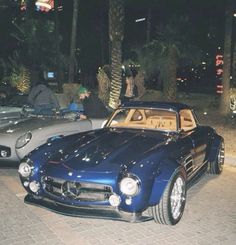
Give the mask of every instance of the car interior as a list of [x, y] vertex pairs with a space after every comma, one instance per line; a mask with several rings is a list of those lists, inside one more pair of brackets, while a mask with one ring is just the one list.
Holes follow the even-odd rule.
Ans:
[[192, 114], [191, 110], [188, 110], [184, 109], [186, 110], [181, 110], [179, 114], [180, 114], [180, 127], [183, 131], [187, 131], [191, 130], [196, 127], [196, 123]]
[[119, 116], [119, 119], [115, 116], [110, 124], [110, 126], [115, 127], [125, 127], [149, 129], [156, 129], [170, 131], [176, 131], [177, 129], [177, 117], [176, 113], [172, 111], [163, 110], [137, 109], [129, 109], [129, 110], [124, 113], [126, 113], [123, 117]]

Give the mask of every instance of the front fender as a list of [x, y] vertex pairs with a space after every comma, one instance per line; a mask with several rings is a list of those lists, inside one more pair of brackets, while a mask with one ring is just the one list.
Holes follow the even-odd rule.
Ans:
[[30, 159], [34, 164], [34, 166], [41, 166], [48, 161], [51, 157], [53, 155], [61, 149], [63, 149], [72, 142], [76, 140], [79, 136], [79, 134], [73, 134], [75, 135], [71, 135], [60, 138], [57, 138], [42, 145], [36, 148], [31, 152], [27, 155], [26, 155], [22, 161], [25, 161], [25, 159]]
[[[72, 135], [60, 138], [54, 139], [54, 140], [44, 144], [39, 147], [35, 149], [27, 155], [20, 161], [23, 162], [28, 161], [32, 162], [33, 170], [31, 175], [27, 178], [20, 176], [21, 182], [28, 181], [26, 182], [35, 181], [40, 182], [41, 174], [42, 169], [45, 164], [51, 157], [53, 155], [61, 149], [63, 149], [69, 144], [74, 141], [75, 141], [79, 134], [74, 134], [76, 135]], [[25, 187], [26, 190], [31, 193], [31, 192], [28, 187]]]
[[154, 181], [149, 201], [149, 206], [153, 206], [158, 204], [171, 177], [176, 170], [178, 168], [182, 170], [186, 178], [186, 173], [183, 166], [182, 166], [177, 162], [175, 160], [169, 159], [164, 159], [160, 164], [159, 168], [159, 172]]

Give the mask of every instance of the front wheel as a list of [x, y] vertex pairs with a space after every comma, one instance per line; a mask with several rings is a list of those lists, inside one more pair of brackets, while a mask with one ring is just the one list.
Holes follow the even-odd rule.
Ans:
[[152, 207], [151, 206], [149, 211], [152, 215], [156, 223], [170, 225], [174, 225], [178, 223], [182, 216], [184, 211], [186, 200], [186, 182], [185, 178], [183, 174], [180, 170], [176, 170], [172, 176], [168, 184], [158, 205]]
[[215, 160], [209, 163], [210, 164], [209, 169], [209, 173], [212, 174], [219, 174], [223, 171], [223, 167], [225, 154], [224, 142], [222, 142], [218, 150], [218, 154]]

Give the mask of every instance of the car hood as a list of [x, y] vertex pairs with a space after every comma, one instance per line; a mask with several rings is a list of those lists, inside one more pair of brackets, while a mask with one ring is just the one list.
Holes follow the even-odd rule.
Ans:
[[128, 168], [135, 165], [136, 162], [140, 162], [145, 156], [149, 156], [152, 150], [162, 146], [166, 142], [168, 135], [159, 131], [124, 129], [113, 129], [106, 128], [84, 133], [77, 140], [72, 142], [69, 146], [62, 151], [61, 148], [55, 155], [51, 157], [46, 166], [50, 168], [56, 167], [65, 168], [68, 170], [100, 172], [111, 172], [120, 169], [121, 166]]
[[0, 134], [16, 134], [28, 131], [31, 131], [38, 128], [42, 128], [47, 127], [53, 125], [59, 125], [61, 124], [70, 121], [67, 119], [65, 119], [49, 118], [30, 117], [25, 119], [21, 121], [16, 121], [14, 124], [8, 125], [2, 128], [0, 128]]
[[8, 114], [14, 113], [18, 114], [17, 113], [21, 112], [22, 108], [18, 107], [10, 106], [0, 106], [0, 116], [3, 117]]

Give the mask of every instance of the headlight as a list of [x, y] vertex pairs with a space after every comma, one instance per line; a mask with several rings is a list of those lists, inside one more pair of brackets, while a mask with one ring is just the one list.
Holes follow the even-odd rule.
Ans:
[[30, 182], [29, 185], [30, 190], [35, 193], [39, 191], [38, 190], [40, 189], [40, 184], [38, 182], [34, 181], [32, 182]]
[[122, 193], [128, 196], [134, 196], [138, 194], [140, 190], [140, 183], [139, 179], [135, 176], [134, 175], [130, 175], [128, 176], [123, 178], [120, 183], [120, 189]]
[[32, 137], [32, 133], [30, 132], [28, 132], [18, 138], [16, 142], [16, 148], [18, 149], [23, 147], [30, 141]]
[[21, 176], [25, 178], [29, 177], [31, 173], [33, 168], [32, 167], [29, 163], [25, 162], [22, 162], [19, 166], [19, 167], [18, 171]]

